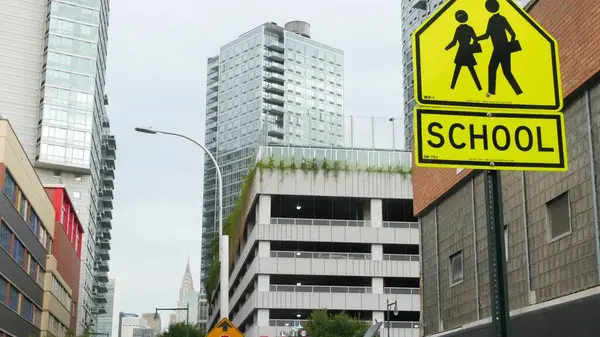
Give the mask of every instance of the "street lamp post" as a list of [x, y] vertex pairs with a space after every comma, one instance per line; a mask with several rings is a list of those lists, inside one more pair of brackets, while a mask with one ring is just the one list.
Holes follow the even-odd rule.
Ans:
[[122, 337], [122, 319], [125, 317], [138, 317], [138, 315], [133, 313], [119, 312], [118, 333], [118, 337]]
[[161, 311], [181, 311], [185, 310], [186, 312], [186, 337], [189, 336], [189, 302], [187, 302], [186, 307], [174, 308], [155, 308], [155, 316], [154, 314], [155, 320], [159, 318], [158, 312]]
[[389, 120], [392, 124], [392, 135], [393, 147], [393, 151], [397, 150], [396, 149], [396, 141], [395, 136], [396, 138], [395, 131], [395, 118], [393, 117], [391, 118], [389, 118]]
[[193, 143], [202, 149], [211, 159], [215, 167], [217, 175], [218, 185], [219, 213], [218, 211], [219, 230], [219, 248], [220, 270], [220, 313], [221, 319], [228, 317], [229, 311], [229, 293], [228, 289], [229, 281], [229, 270], [228, 266], [229, 262], [229, 237], [223, 233], [223, 198], [222, 193], [223, 187], [221, 171], [219, 166], [215, 158], [206, 147], [193, 139], [181, 134], [174, 133], [146, 128], [135, 127], [135, 131], [148, 134], [163, 134], [183, 138]]
[[386, 310], [387, 332], [387, 337], [390, 337], [391, 324], [390, 317], [390, 309], [393, 305], [393, 312], [396, 317], [399, 313], [397, 305], [397, 301], [391, 302], [390, 304], [389, 299], [386, 299], [386, 305], [387, 303]]

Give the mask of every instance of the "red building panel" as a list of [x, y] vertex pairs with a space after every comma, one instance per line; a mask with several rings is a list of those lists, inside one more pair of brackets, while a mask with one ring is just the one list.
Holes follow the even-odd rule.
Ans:
[[52, 255], [58, 260], [58, 271], [73, 291], [73, 305], [71, 309], [71, 316], [70, 329], [76, 331], [77, 321], [77, 306], [79, 287], [79, 281], [81, 258], [83, 227], [78, 217], [74, 207], [65, 188], [63, 187], [46, 187], [45, 189], [54, 206], [55, 212], [55, 223], [54, 244], [52, 248]]

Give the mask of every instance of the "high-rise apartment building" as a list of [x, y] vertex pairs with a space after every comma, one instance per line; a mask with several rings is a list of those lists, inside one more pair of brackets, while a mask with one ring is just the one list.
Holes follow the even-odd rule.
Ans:
[[201, 328], [208, 332], [207, 325], [209, 306], [207, 299], [207, 296], [204, 290], [202, 284], [198, 293], [197, 316], [197, 322]]
[[[309, 23], [294, 20], [281, 27], [274, 23], [266, 23], [255, 28], [220, 48], [220, 54], [208, 59], [205, 145], [216, 157], [223, 174], [223, 213], [225, 217], [233, 210], [241, 188], [242, 181], [250, 165], [254, 162], [258, 146], [270, 144], [311, 145], [329, 147], [344, 146], [343, 69], [344, 60], [342, 51], [311, 39]], [[203, 284], [208, 275], [208, 269], [212, 261], [211, 247], [216, 233], [218, 232], [216, 174], [213, 162], [206, 156], [205, 163], [201, 278]]]
[[95, 329], [98, 314], [106, 311], [102, 303], [106, 293], [107, 272], [98, 266], [109, 260], [113, 180], [116, 144], [106, 113], [107, 97], [105, 93], [106, 52], [109, 4], [109, 0], [51, 0], [47, 1], [1, 1], [0, 6], [0, 107], [3, 117], [10, 120], [42, 182], [63, 184], [67, 187], [84, 228], [82, 259], [78, 305], [78, 334], [87, 327]]
[[116, 283], [114, 279], [110, 279], [107, 285], [108, 292], [106, 294], [106, 304], [105, 302], [106, 313], [100, 314], [98, 317], [98, 326], [95, 332], [106, 334], [110, 337], [112, 337], [115, 313], [114, 311], [115, 295], [115, 289]]

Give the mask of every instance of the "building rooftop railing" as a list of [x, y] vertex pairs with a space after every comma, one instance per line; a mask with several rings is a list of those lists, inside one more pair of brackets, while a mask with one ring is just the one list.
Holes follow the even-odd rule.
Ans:
[[376, 149], [338, 148], [310, 147], [297, 147], [269, 145], [271, 146], [261, 146], [258, 151], [257, 157], [257, 161], [261, 161], [272, 157], [277, 161], [282, 160], [294, 160], [296, 165], [300, 165], [303, 160], [309, 160], [315, 159], [318, 161], [328, 160], [333, 162], [338, 161], [343, 165], [347, 164], [352, 169], [358, 167], [362, 168], [375, 167], [401, 167], [409, 171], [412, 165], [412, 156], [410, 152], [406, 151], [380, 150]]

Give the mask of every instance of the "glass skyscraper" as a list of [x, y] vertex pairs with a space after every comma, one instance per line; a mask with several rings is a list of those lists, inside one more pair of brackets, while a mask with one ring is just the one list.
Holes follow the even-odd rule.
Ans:
[[0, 109], [2, 116], [10, 121], [43, 183], [61, 184], [66, 186], [84, 228], [78, 309], [78, 335], [86, 328], [96, 329], [98, 314], [106, 313], [109, 251], [110, 245], [116, 145], [107, 114], [108, 97], [105, 93], [106, 51], [109, 8], [109, 0], [51, 0], [47, 1], [0, 1], [3, 28], [8, 37], [1, 40], [0, 53], [3, 57], [0, 66]]
[[112, 335], [113, 329], [114, 308], [115, 292], [115, 280], [111, 278], [107, 284], [108, 291], [106, 295], [107, 302], [105, 305], [106, 311], [107, 312], [98, 316], [98, 326], [96, 330], [97, 333], [108, 334], [108, 337], [118, 337]]
[[[266, 144], [282, 144], [312, 146], [339, 147], [344, 145], [343, 70], [343, 51], [312, 40], [310, 34], [310, 24], [300, 21], [292, 21], [281, 27], [274, 23], [266, 23], [243, 34], [235, 40], [221, 47], [219, 55], [208, 59], [205, 145], [215, 156], [223, 174], [223, 214], [225, 218], [234, 209], [244, 177], [255, 159], [258, 146]], [[201, 278], [204, 283], [212, 260], [211, 246], [214, 237], [218, 232], [216, 171], [209, 157], [205, 157]]]

